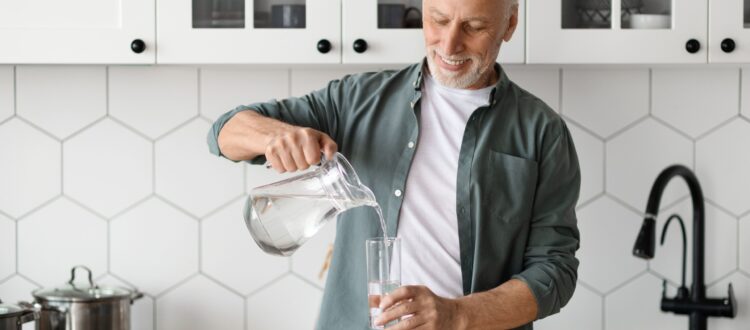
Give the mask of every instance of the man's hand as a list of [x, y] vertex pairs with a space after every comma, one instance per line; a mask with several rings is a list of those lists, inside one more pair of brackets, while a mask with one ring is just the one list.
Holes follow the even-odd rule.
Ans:
[[331, 159], [337, 150], [337, 145], [329, 136], [322, 132], [310, 128], [291, 126], [279, 134], [272, 137], [268, 143], [265, 150], [265, 155], [268, 161], [274, 169], [281, 173], [307, 169], [312, 165], [318, 164], [321, 159], [321, 151], [323, 151], [327, 159]]
[[402, 286], [387, 295], [381, 301], [380, 307], [384, 312], [376, 319], [376, 323], [382, 325], [408, 315], [413, 315], [402, 320], [397, 324], [386, 329], [391, 330], [422, 329], [427, 330], [448, 329], [452, 330], [464, 328], [458, 301], [437, 296], [431, 290], [424, 286]]

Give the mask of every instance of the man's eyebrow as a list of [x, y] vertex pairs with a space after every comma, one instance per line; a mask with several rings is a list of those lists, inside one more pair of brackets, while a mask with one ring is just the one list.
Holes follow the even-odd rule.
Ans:
[[[464, 22], [468, 22], [475, 21], [481, 23], [486, 23], [490, 21], [487, 17], [481, 16], [475, 16], [473, 17], [464, 18], [463, 20]], [[437, 9], [433, 7], [432, 7], [428, 10], [431, 15], [442, 17], [446, 17], [446, 15]]]

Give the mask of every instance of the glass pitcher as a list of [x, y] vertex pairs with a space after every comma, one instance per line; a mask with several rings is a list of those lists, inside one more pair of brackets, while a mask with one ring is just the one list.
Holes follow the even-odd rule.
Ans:
[[359, 206], [377, 206], [374, 194], [362, 184], [348, 161], [340, 153], [336, 153], [332, 159], [326, 160], [315, 170], [285, 180], [254, 188], [246, 202], [244, 210], [244, 219], [247, 227], [255, 241], [264, 252], [271, 254], [289, 257], [303, 244], [328, 222], [344, 211]]

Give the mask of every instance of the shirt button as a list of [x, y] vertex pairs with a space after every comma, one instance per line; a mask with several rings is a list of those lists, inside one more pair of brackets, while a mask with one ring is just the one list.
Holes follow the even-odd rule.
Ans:
[[410, 142], [407, 144], [408, 148], [412, 149], [410, 148], [414, 148], [415, 145], [414, 142]]
[[398, 189], [394, 191], [394, 195], [397, 197], [400, 197], [402, 195], [402, 191]]

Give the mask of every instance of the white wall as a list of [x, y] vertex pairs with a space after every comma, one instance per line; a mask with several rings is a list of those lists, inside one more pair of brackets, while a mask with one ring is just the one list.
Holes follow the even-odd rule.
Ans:
[[[252, 242], [241, 218], [242, 199], [251, 187], [280, 178], [264, 170], [215, 158], [208, 154], [204, 136], [215, 117], [239, 104], [303, 94], [360, 67], [336, 67], [330, 69], [152, 66], [0, 66], [0, 298], [6, 301], [28, 300], [33, 289], [65, 283], [73, 264], [90, 265], [99, 283], [139, 287], [147, 296], [134, 304], [134, 329], [312, 329], [325, 281], [317, 276], [335, 228], [329, 226], [289, 259], [266, 256]], [[711, 319], [711, 329], [747, 329], [750, 317], [750, 138], [750, 70], [737, 67], [690, 66], [680, 67], [592, 67], [508, 66], [509, 77], [547, 101], [565, 117], [578, 147], [583, 177], [578, 216], [582, 235], [578, 291], [560, 314], [537, 323], [538, 329], [685, 329], [688, 319], [658, 312], [662, 277], [668, 278], [672, 295], [679, 280], [680, 241], [675, 227], [652, 262], [641, 261], [630, 254], [653, 178], [666, 166], [679, 162], [696, 170], [707, 198], [706, 275], [711, 296], [725, 296], [728, 283], [733, 282], [741, 310], [735, 321]], [[674, 211], [690, 222], [691, 215], [686, 186], [676, 180], [665, 193], [659, 225]]]

